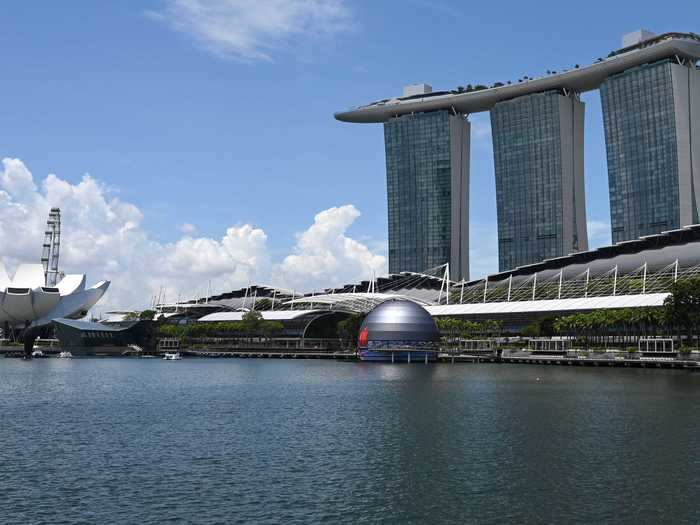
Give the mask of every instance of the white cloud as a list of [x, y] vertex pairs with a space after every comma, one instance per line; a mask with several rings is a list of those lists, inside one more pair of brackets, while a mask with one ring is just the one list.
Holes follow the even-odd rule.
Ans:
[[293, 40], [299, 37], [310, 38], [326, 37], [345, 29], [349, 26], [350, 14], [344, 0], [166, 0], [166, 6], [160, 11], [147, 13], [153, 18], [164, 21], [174, 29], [190, 36], [207, 49], [220, 56], [229, 57], [248, 62], [259, 61], [271, 61], [273, 52], [290, 46]]
[[294, 253], [276, 264], [271, 261], [265, 231], [248, 224], [230, 226], [220, 239], [193, 236], [196, 228], [187, 228], [183, 237], [171, 243], [160, 243], [152, 239], [143, 223], [143, 213], [135, 206], [111, 196], [104, 185], [86, 174], [76, 185], [49, 174], [38, 186], [25, 165], [19, 159], [3, 159], [0, 174], [0, 235], [1, 257], [11, 268], [21, 262], [39, 262], [45, 222], [50, 207], [61, 207], [62, 214], [61, 269], [69, 273], [87, 273], [90, 283], [105, 279], [113, 283], [97, 309], [103, 311], [109, 308], [145, 307], [163, 289], [169, 301], [180, 295], [183, 299], [205, 294], [210, 280], [214, 291], [221, 292], [254, 283], [290, 284], [305, 291], [312, 287], [334, 286], [343, 282], [367, 278], [373, 268], [380, 274], [385, 272], [385, 258], [372, 252], [366, 245], [346, 236], [347, 231], [360, 214], [351, 204], [319, 212], [310, 228], [298, 235]]
[[295, 252], [284, 259], [279, 268], [282, 281], [288, 287], [302, 287], [310, 285], [317, 287], [328, 286], [328, 282], [332, 281], [338, 284], [355, 280], [370, 278], [373, 271], [378, 275], [386, 274], [387, 270], [386, 258], [381, 255], [373, 254], [367, 246], [345, 235], [348, 229], [361, 214], [352, 204], [338, 207], [334, 207], [321, 212], [316, 215], [312, 226], [298, 236]]
[[179, 227], [179, 228], [182, 233], [186, 235], [193, 235], [196, 231], [196, 226], [190, 223], [186, 222]]

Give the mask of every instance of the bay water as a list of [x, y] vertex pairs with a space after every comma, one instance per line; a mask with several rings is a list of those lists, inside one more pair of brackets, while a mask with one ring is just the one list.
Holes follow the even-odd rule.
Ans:
[[171, 362], [154, 359], [0, 360], [0, 524], [143, 523], [631, 523], [699, 523], [700, 374], [685, 371], [492, 364], [385, 364], [313, 360], [193, 359]]

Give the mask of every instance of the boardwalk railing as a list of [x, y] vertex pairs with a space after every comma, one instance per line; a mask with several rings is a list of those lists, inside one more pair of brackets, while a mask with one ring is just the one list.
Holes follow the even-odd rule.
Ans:
[[181, 341], [181, 349], [230, 351], [237, 350], [286, 351], [323, 352], [334, 352], [342, 349], [341, 339], [301, 338], [272, 338], [268, 339], [258, 338], [193, 338]]

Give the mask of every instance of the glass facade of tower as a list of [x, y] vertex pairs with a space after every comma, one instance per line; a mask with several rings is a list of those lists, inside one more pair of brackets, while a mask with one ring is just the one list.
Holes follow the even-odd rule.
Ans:
[[[571, 129], [580, 127], [580, 147], [582, 150], [583, 113], [582, 104], [564, 97], [557, 92], [546, 92], [526, 96], [496, 104], [491, 111], [497, 205], [499, 250], [499, 270], [503, 271], [549, 258], [561, 256], [577, 249], [585, 249], [587, 239], [581, 239], [581, 247], [575, 240], [576, 232], [583, 231], [576, 224], [576, 208], [583, 205], [583, 195], [579, 196], [578, 206], [574, 199], [572, 181], [577, 175], [582, 178], [582, 155], [580, 170], [572, 173], [574, 141]], [[564, 114], [563, 108], [569, 108], [569, 112], [580, 111], [579, 122]], [[563, 151], [563, 136], [569, 141], [568, 154]], [[571, 202], [564, 203], [564, 195], [569, 196]], [[565, 220], [571, 221], [565, 226]]]
[[614, 243], [660, 232], [680, 227], [678, 148], [672, 69], [674, 65], [669, 60], [638, 67], [609, 78], [601, 85], [600, 89], [603, 111], [608, 167], [612, 237]]
[[384, 124], [388, 202], [389, 269], [391, 273], [403, 271], [422, 271], [450, 261], [451, 239], [451, 169], [450, 114], [446, 111], [403, 115], [390, 120]]

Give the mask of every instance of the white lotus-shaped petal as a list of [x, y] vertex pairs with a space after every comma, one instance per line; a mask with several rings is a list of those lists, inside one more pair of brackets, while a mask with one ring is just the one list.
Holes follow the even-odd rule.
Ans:
[[50, 323], [53, 319], [62, 318], [83, 318], [87, 313], [102, 297], [110, 285], [110, 281], [103, 281], [90, 288], [76, 292], [67, 296], [62, 296], [60, 301], [56, 307], [45, 315], [32, 323], [35, 326]]
[[70, 274], [66, 275], [57, 285], [58, 290], [59, 289], [61, 296], [66, 296], [76, 292], [81, 291], [85, 289], [86, 277], [84, 274]]
[[19, 266], [13, 278], [9, 278], [4, 267], [0, 261], [0, 322], [7, 322], [17, 325], [25, 325], [29, 323], [33, 326], [40, 326], [48, 323], [57, 318], [81, 318], [103, 297], [110, 283], [104, 280], [91, 288], [85, 289], [86, 278], [84, 274], [67, 275], [54, 287], [45, 286], [45, 276], [42, 264], [24, 264]]
[[42, 287], [32, 292], [33, 304], [32, 305], [35, 318], [39, 318], [45, 316], [59, 304], [61, 298], [57, 288], [50, 288]]
[[45, 276], [42, 264], [23, 264], [18, 267], [14, 277], [9, 287], [16, 288], [25, 288], [36, 289], [44, 285], [45, 281]]
[[20, 288], [10, 287], [5, 292], [2, 305], [3, 310], [7, 315], [9, 321], [14, 321], [18, 322], [28, 320], [32, 320], [34, 317], [32, 306], [31, 288]]

